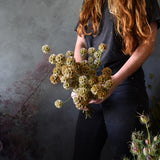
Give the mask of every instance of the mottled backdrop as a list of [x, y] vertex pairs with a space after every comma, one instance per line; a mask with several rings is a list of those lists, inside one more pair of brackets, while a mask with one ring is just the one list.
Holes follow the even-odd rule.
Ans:
[[[81, 6], [82, 0], [4, 0], [0, 0], [0, 104], [0, 112], [14, 112], [13, 110], [19, 105], [30, 103], [31, 99], [35, 99], [34, 103], [38, 111], [35, 116], [37, 129], [35, 136], [38, 141], [38, 145], [42, 150], [42, 155], [41, 159], [46, 160], [71, 160], [73, 149], [75, 129], [78, 112], [73, 106], [73, 104], [71, 100], [65, 104], [64, 108], [60, 110], [55, 108], [53, 104], [57, 98], [62, 97], [62, 99], [67, 99], [71, 92], [64, 91], [61, 85], [54, 86], [50, 83], [49, 78], [51, 71], [51, 67], [47, 61], [47, 56], [44, 56], [41, 50], [41, 46], [46, 43], [50, 45], [56, 54], [60, 52], [64, 53], [68, 50], [74, 50], [74, 47], [76, 39], [76, 34], [74, 31], [74, 27], [77, 22]], [[157, 96], [160, 79], [160, 33], [160, 29], [157, 36], [156, 48], [154, 53], [144, 65], [144, 67], [146, 78], [146, 85], [151, 84], [153, 89], [152, 91], [148, 90], [149, 96]], [[106, 159], [105, 154], [106, 151], [104, 147], [102, 159]], [[154, 79], [150, 79], [149, 74], [151, 73], [155, 75]], [[7, 158], [1, 157], [0, 159], [4, 160]], [[28, 160], [33, 159], [28, 157]]]

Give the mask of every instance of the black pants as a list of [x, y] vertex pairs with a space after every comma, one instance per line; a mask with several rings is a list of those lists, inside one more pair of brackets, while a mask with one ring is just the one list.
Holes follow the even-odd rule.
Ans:
[[100, 155], [106, 139], [109, 147], [105, 149], [109, 154], [106, 158], [106, 160], [118, 160], [123, 159], [124, 155], [130, 156], [129, 149], [129, 143], [131, 140], [131, 135], [132, 131], [136, 130], [140, 130], [142, 126], [139, 121], [137, 112], [142, 113], [142, 111], [148, 112], [148, 97], [145, 90], [145, 86], [140, 84], [136, 83], [133, 77], [127, 79], [124, 83], [117, 87], [111, 96], [101, 104], [97, 105], [96, 104], [92, 105], [94, 110], [94, 114], [91, 119], [89, 117], [86, 121], [84, 113], [80, 112], [77, 123], [75, 141], [74, 155], [73, 160], [100, 160]]

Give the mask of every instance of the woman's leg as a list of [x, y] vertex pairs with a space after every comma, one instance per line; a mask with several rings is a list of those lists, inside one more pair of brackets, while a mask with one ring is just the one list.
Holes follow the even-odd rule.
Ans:
[[130, 156], [129, 142], [131, 141], [131, 134], [135, 129], [136, 127], [136, 130], [141, 130], [143, 126], [140, 124], [137, 112], [141, 113], [147, 109], [148, 107], [148, 98], [145, 91], [139, 90], [134, 86], [127, 83], [118, 87], [112, 95], [111, 97], [107, 99], [103, 104], [102, 102], [103, 108], [104, 116], [107, 132], [107, 139], [110, 149], [110, 155], [107, 156], [110, 157], [110, 160], [120, 160], [122, 159], [124, 155]]
[[99, 108], [102, 106], [97, 105], [93, 105], [94, 111], [95, 109], [93, 116], [92, 114], [92, 118], [85, 119], [85, 116], [81, 111], [78, 118], [76, 129], [75, 144], [75, 146], [73, 156], [73, 160], [100, 160], [100, 157], [101, 151], [104, 145], [106, 137], [106, 130], [104, 121], [103, 116], [102, 108]]

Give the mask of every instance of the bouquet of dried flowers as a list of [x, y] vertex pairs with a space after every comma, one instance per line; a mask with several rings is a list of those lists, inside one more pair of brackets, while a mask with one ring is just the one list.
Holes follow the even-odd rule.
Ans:
[[[54, 84], [58, 84], [59, 82], [63, 83], [63, 88], [67, 90], [71, 89], [74, 94], [73, 101], [77, 109], [82, 110], [86, 113], [86, 117], [90, 115], [91, 111], [91, 107], [89, 105], [90, 100], [93, 99], [104, 99], [107, 95], [112, 87], [113, 83], [111, 79], [112, 70], [111, 69], [107, 67], [103, 69], [102, 73], [99, 77], [96, 73], [96, 69], [101, 65], [101, 59], [103, 52], [107, 49], [107, 45], [103, 43], [101, 43], [98, 48], [98, 50], [97, 51], [94, 47], [90, 47], [88, 50], [85, 48], [80, 49], [80, 53], [82, 61], [77, 63], [74, 57], [74, 53], [71, 51], [67, 51], [65, 55], [61, 53], [57, 54], [58, 55], [54, 54], [53, 53], [48, 45], [46, 45], [42, 46], [42, 51], [46, 54], [50, 54], [49, 58], [49, 62], [55, 66], [53, 69], [53, 73], [50, 77], [50, 81]], [[59, 99], [55, 101], [55, 107], [60, 108], [64, 105], [63, 101]]]
[[[130, 150], [134, 158], [134, 160], [160, 160], [160, 136], [159, 134], [155, 136], [151, 136], [149, 129], [149, 123], [150, 121], [149, 116], [147, 116], [143, 114], [142, 114], [138, 117], [140, 118], [140, 122], [145, 125], [147, 132], [147, 137], [145, 138], [143, 131], [135, 131], [132, 133], [131, 140], [132, 140], [130, 146]], [[129, 160], [129, 158], [124, 157], [123, 160]]]

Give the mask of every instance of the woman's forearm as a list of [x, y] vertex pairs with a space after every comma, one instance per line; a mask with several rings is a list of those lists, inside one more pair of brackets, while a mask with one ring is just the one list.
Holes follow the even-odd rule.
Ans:
[[74, 52], [74, 57], [76, 60], [76, 62], [81, 62], [80, 49], [83, 48], [87, 48], [87, 47], [84, 36], [80, 37], [78, 34], [77, 39]]
[[115, 87], [119, 85], [120, 84], [131, 75], [147, 60], [149, 56], [153, 53], [155, 45], [157, 30], [157, 25], [154, 21], [150, 26], [151, 26], [152, 34], [148, 44], [140, 44], [128, 60], [116, 74], [112, 76], [113, 80], [114, 84], [115, 82]]

